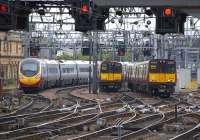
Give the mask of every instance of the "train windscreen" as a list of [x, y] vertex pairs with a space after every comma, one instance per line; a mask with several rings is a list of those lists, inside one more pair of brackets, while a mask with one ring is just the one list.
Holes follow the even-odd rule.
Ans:
[[110, 73], [108, 72], [117, 73], [121, 73], [122, 71], [122, 65], [119, 63], [102, 63], [101, 66], [101, 72], [104, 73]]
[[153, 73], [175, 73], [176, 71], [176, 66], [175, 61], [167, 61], [163, 60], [163, 61], [161, 60], [159, 61], [151, 61], [150, 64], [150, 72]]
[[37, 62], [29, 61], [25, 61], [27, 62], [23, 62], [21, 65], [21, 73], [25, 76], [30, 77], [36, 75], [38, 72], [39, 64]]
[[116, 64], [113, 64], [113, 72], [117, 73], [121, 73], [122, 71], [122, 65], [118, 63], [114, 63]]

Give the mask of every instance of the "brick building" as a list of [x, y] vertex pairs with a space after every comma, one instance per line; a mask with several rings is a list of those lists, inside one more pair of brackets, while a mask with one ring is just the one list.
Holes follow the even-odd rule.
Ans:
[[20, 34], [16, 32], [0, 32], [0, 79], [3, 79], [4, 81], [4, 85], [5, 87], [8, 83], [9, 85], [9, 81], [15, 83], [17, 78], [18, 65], [23, 56], [23, 52], [22, 43], [20, 36]]

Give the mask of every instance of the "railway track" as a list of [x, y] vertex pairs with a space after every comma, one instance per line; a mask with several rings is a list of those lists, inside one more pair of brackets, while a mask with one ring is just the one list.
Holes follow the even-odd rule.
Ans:
[[136, 140], [148, 138], [150, 140], [156, 140], [163, 139], [161, 140], [176, 139], [181, 139], [181, 136], [186, 135], [187, 131], [191, 131], [193, 129], [197, 127], [200, 120], [200, 118], [199, 114], [191, 113], [187, 114], [185, 114], [180, 116], [176, 119], [177, 118], [172, 118], [162, 121], [151, 124], [153, 125], [148, 125], [144, 128], [126, 135], [122, 136], [121, 138], [125, 140]]
[[[64, 116], [65, 115], [71, 110], [76, 108], [77, 109], [82, 109], [95, 106], [97, 104], [85, 104], [81, 106], [74, 103], [69, 106], [65, 108], [59, 108], [49, 111], [48, 111], [53, 105], [53, 101], [43, 96], [36, 94], [32, 94], [28, 95], [26, 94], [23, 96], [25, 96], [30, 99], [30, 103], [25, 106], [6, 115], [0, 117], [0, 128], [4, 128], [0, 131], [6, 130], [18, 128], [27, 126], [27, 124], [32, 124], [32, 122], [36, 123], [36, 122], [40, 123], [44, 121], [46, 121]], [[77, 88], [76, 85], [75, 87], [71, 87], [63, 89], [62, 87], [61, 91], [70, 89]], [[46, 102], [46, 105], [41, 106], [41, 102]], [[60, 91], [59, 89], [57, 92]]]
[[[73, 89], [78, 87], [72, 87], [66, 90], [61, 88], [57, 94], [62, 101], [61, 105], [59, 101], [54, 101], [43, 106], [39, 109], [34, 110], [28, 109], [27, 113], [19, 115], [16, 114], [0, 117], [0, 126], [1, 130], [0, 135], [0, 139], [24, 140], [57, 139], [57, 140], [64, 139], [77, 140], [86, 139], [90, 140], [95, 139], [95, 140], [108, 139], [131, 139], [138, 140], [147, 138], [151, 140], [163, 139], [178, 140], [186, 139], [187, 137], [194, 138], [200, 137], [199, 131], [200, 129], [198, 124], [200, 121], [198, 114], [187, 112], [196, 112], [195, 110], [189, 111], [186, 108], [193, 106], [196, 102], [193, 104], [184, 100], [184, 97], [177, 97], [163, 98], [143, 96], [133, 96], [129, 93], [122, 92], [117, 100], [117, 98], [113, 101], [105, 103], [101, 103], [94, 100], [88, 100], [72, 96], [68, 93]], [[178, 131], [175, 133], [171, 133], [170, 127], [178, 130], [178, 126], [184, 127], [184, 131]], [[199, 97], [195, 97], [198, 103]], [[34, 95], [30, 99], [34, 100]], [[23, 118], [25, 120], [20, 120], [19, 118]], [[19, 122], [24, 124], [20, 126]], [[190, 125], [186, 125], [185, 123], [190, 123]], [[177, 116], [175, 112], [177, 108]], [[51, 106], [51, 111], [49, 106]]]
[[158, 120], [160, 119], [160, 115], [157, 114], [157, 115], [148, 116], [130, 121], [130, 120], [126, 122], [126, 121], [123, 122], [119, 124], [116, 124], [110, 127], [108, 127], [104, 129], [90, 133], [80, 136], [72, 138], [70, 139], [73, 140], [77, 140], [88, 139], [86, 140], [94, 139], [94, 138], [98, 140], [105, 139], [105, 140], [107, 139], [111, 140], [109, 139], [117, 138], [119, 133], [118, 134], [118, 129], [123, 125], [127, 124], [128, 123], [132, 123], [140, 125], [140, 123], [145, 121], [147, 124], [147, 122], [151, 123], [150, 120], [153, 121]]
[[33, 98], [25, 96], [25, 95], [22, 96], [23, 100], [23, 103], [20, 104], [22, 105], [14, 106], [11, 112], [9, 113], [1, 113], [2, 115], [1, 114], [0, 118], [13, 115], [17, 115], [17, 114], [22, 112], [32, 106], [34, 102]]
[[[104, 119], [108, 117], [108, 119], [114, 121], [110, 118], [115, 118], [115, 119], [119, 118], [114, 115], [120, 116], [118, 111], [111, 111], [109, 112], [105, 112], [98, 114], [97, 113], [89, 114], [78, 116], [73, 113], [59, 119], [46, 123], [31, 127], [21, 129], [7, 132], [0, 133], [0, 138], [3, 139], [9, 139], [15, 137], [17, 140], [16, 136], [19, 136], [19, 139], [28, 139], [30, 136], [35, 135], [35, 139], [39, 139], [38, 138], [37, 136], [40, 136], [41, 138], [41, 130], [43, 134], [44, 130], [46, 133], [51, 132], [54, 134], [59, 134], [61, 131], [63, 135], [63, 133], [68, 132], [74, 133], [73, 131], [79, 130], [80, 128], [85, 131], [86, 127], [91, 128], [96, 122], [98, 118], [100, 118]], [[121, 114], [122, 117], [127, 118], [125, 117], [132, 115], [129, 113], [127, 114]], [[112, 104], [111, 108], [113, 109], [113, 105]], [[69, 119], [70, 116], [74, 116], [70, 118]], [[36, 137], [37, 132], [38, 134]]]
[[73, 96], [73, 95], [69, 93], [74, 89], [76, 88], [80, 89], [78, 88], [83, 88], [87, 86], [84, 85], [82, 86], [78, 86], [68, 87], [66, 91], [65, 87], [64, 89], [59, 89], [61, 90], [57, 91], [57, 94], [58, 98], [56, 102], [57, 102], [55, 106], [57, 106], [57, 108], [63, 108], [71, 106], [75, 104], [78, 104], [80, 106], [92, 105], [92, 104], [96, 105], [97, 103], [96, 101], [92, 100], [88, 100], [76, 97], [77, 96]]
[[39, 95], [26, 95], [22, 94], [23, 98], [26, 98], [27, 102], [26, 104], [23, 104], [13, 111], [7, 114], [2, 115], [1, 114], [0, 119], [6, 117], [22, 114], [26, 114], [35, 112], [39, 112], [49, 110], [52, 106], [53, 104], [50, 99], [44, 97]]
[[[80, 98], [78, 102], [76, 98], [73, 102], [70, 97], [71, 104], [70, 102], [71, 106], [70, 107], [62, 108], [55, 110], [45, 111], [43, 110], [39, 112], [30, 113], [19, 115], [13, 115], [5, 117], [0, 118], [0, 126], [4, 127], [5, 128], [0, 130], [5, 131], [0, 133], [0, 135], [2, 139], [6, 138], [4, 139], [14, 138], [19, 135], [25, 135], [27, 130], [27, 133], [30, 133], [32, 130], [34, 135], [37, 129], [40, 133], [43, 127], [50, 127], [51, 130], [53, 126], [56, 129], [58, 124], [59, 125], [63, 126], [64, 122], [68, 125], [70, 124], [66, 123], [67, 122], [71, 122], [71, 124], [75, 120], [84, 122], [87, 117], [95, 117], [90, 114], [87, 113], [91, 113], [96, 114], [94, 112], [99, 112], [107, 114], [106, 111], [116, 110], [123, 107], [123, 103], [107, 103], [99, 105], [93, 101], [83, 101], [85, 100], [81, 99]], [[25, 125], [23, 124], [21, 129], [18, 123], [20, 117], [21, 119], [22, 117], [23, 122], [29, 122]], [[81, 122], [75, 122], [73, 123], [77, 124]], [[69, 101], [68, 97], [66, 101]], [[91, 119], [93, 118], [89, 118], [87, 119]], [[40, 130], [38, 129], [41, 128]]]
[[[85, 131], [87, 130], [87, 133], [92, 131], [92, 130], [94, 131], [96, 127], [95, 128], [97, 120], [95, 120], [97, 119], [82, 123], [78, 123], [80, 124], [73, 125], [69, 127], [62, 128], [58, 130], [50, 131], [53, 133], [58, 135], [59, 134], [66, 134], [66, 130], [68, 138], [78, 134], [82, 134], [86, 133]], [[113, 122], [117, 122], [117, 121], [117, 120], [123, 122], [123, 119], [119, 120], [121, 114], [118, 113], [123, 112], [125, 111], [126, 113], [123, 114], [133, 114], [131, 113], [126, 112], [127, 111], [124, 107], [122, 110], [122, 108], [116, 111], [119, 112], [115, 115], [109, 116], [110, 119], [109, 120]], [[27, 136], [24, 136], [23, 139], [27, 139], [34, 136], [37, 139], [43, 137], [41, 138], [47, 137], [47, 133], [45, 133], [41, 132], [43, 133], [31, 134]], [[108, 106], [110, 106], [112, 111], [113, 110], [116, 109], [116, 105], [113, 109], [113, 103], [107, 103], [103, 105], [100, 105], [105, 107], [101, 107], [100, 111], [101, 110], [103, 112], [102, 110], [105, 110], [102, 108], [108, 108]], [[126, 98], [128, 99], [125, 101], [123, 98], [123, 103], [127, 101], [129, 99], [128, 103], [130, 104], [128, 105], [138, 104], [136, 103], [140, 104], [142, 103], [138, 100], [136, 100], [133, 102], [132, 98], [130, 103], [130, 98]], [[117, 124], [115, 123], [108, 123], [107, 127]], [[137, 116], [135, 112], [134, 113], [134, 117], [132, 115], [132, 119], [135, 118]], [[120, 103], [116, 103], [117, 107], [120, 106], [121, 106]], [[91, 125], [92, 127], [94, 129], [91, 129]], [[127, 109], [130, 109], [130, 105], [129, 108]], [[106, 118], [105, 116], [104, 119]], [[115, 120], [116, 120], [116, 121], [112, 121]], [[81, 131], [82, 133], [79, 132]], [[22, 138], [21, 136], [20, 139]], [[138, 117], [140, 117], [139, 115]], [[119, 123], [121, 122], [118, 122]]]
[[[152, 104], [148, 104], [145, 102], [140, 100], [143, 100], [141, 99], [137, 99], [137, 103], [141, 104], [145, 105], [144, 104], [148, 105], [153, 108], [157, 107], [161, 110], [153, 110], [159, 112], [148, 116], [139, 115], [144, 117], [135, 120], [122, 123], [121, 126], [115, 126], [108, 127], [104, 129], [80, 136], [72, 138], [70, 139], [73, 140], [90, 139], [94, 139], [95, 137], [95, 140], [102, 139], [106, 140], [106, 139], [110, 140], [111, 139], [119, 139], [119, 135], [121, 135], [121, 139], [125, 139], [130, 136], [131, 138], [129, 139], [131, 139], [133, 134], [143, 132], [141, 131], [146, 131], [147, 128], [152, 127], [159, 124], [164, 121], [169, 120], [173, 118], [176, 116], [174, 112], [174, 105], [178, 104], [181, 106], [186, 104], [184, 103], [179, 102], [179, 100], [173, 98], [168, 100], [164, 102], [163, 101], [161, 98], [157, 103]], [[130, 105], [134, 106], [135, 104], [136, 99], [135, 99], [131, 97], [131, 100], [125, 96], [126, 99], [129, 99], [125, 101]], [[178, 115], [182, 115], [183, 114], [187, 112], [179, 112]], [[123, 130], [120, 130], [121, 131], [119, 134], [119, 131], [120, 127], [123, 127]]]

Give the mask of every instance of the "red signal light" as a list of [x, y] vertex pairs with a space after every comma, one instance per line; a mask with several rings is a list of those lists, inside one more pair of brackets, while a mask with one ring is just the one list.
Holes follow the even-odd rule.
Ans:
[[165, 17], [166, 16], [173, 16], [173, 12], [172, 8], [165, 8], [163, 12], [165, 13], [163, 13]]
[[8, 5], [4, 4], [0, 4], [0, 13], [8, 13], [9, 10]]
[[86, 13], [90, 12], [89, 11], [89, 8], [87, 4], [83, 4], [81, 8], [81, 12]]

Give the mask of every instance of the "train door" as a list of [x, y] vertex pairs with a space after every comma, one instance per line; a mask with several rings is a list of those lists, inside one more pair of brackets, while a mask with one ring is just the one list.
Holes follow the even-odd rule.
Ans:
[[79, 67], [77, 62], [75, 60], [74, 64], [75, 62], [75, 70], [76, 76], [74, 80], [76, 81], [73, 83], [78, 84], [79, 82]]
[[45, 63], [42, 63], [41, 66], [41, 75], [43, 80], [43, 84], [44, 88], [48, 86], [47, 82], [48, 80], [47, 66]]
[[61, 79], [62, 81], [61, 76], [62, 70], [61, 69], [61, 65], [62, 64], [58, 63], [58, 69], [59, 67], [58, 72], [59, 72], [59, 76], [58, 83], [60, 87], [61, 85]]

